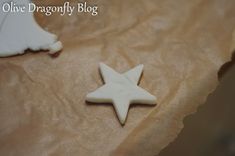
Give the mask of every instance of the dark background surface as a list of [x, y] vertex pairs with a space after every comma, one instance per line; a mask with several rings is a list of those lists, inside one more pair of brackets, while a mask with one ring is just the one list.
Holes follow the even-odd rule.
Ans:
[[207, 102], [203, 105], [199, 107], [198, 111], [194, 114], [187, 117], [184, 121], [184, 128], [175, 141], [173, 142], [160, 153], [159, 156], [223, 156], [235, 156], [235, 92], [235, 58], [233, 61], [224, 65], [221, 69], [219, 73], [220, 83], [215, 91], [208, 97]]

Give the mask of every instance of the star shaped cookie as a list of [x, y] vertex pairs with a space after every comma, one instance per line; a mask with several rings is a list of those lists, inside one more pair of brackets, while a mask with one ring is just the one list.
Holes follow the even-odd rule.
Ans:
[[121, 124], [125, 124], [126, 119], [128, 111], [130, 104], [136, 103], [138, 104], [155, 105], [156, 103], [156, 97], [152, 95], [143, 89], [138, 86], [138, 83], [140, 79], [143, 69], [143, 65], [139, 65], [132, 69], [122, 74], [120, 74], [115, 71], [114, 70], [103, 63], [100, 63], [100, 68], [101, 74], [105, 83], [105, 84], [93, 92], [89, 93], [86, 97], [86, 101], [94, 103], [112, 103], [114, 107], [118, 117]]

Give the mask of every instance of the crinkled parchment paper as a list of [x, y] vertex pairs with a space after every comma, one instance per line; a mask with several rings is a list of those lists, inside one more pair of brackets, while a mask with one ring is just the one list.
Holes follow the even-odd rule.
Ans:
[[[235, 24], [235, 0], [148, 0], [110, 0], [88, 1], [99, 6], [99, 15], [95, 17], [85, 14], [62, 17], [58, 15], [47, 17], [41, 14], [36, 14], [36, 19], [42, 27], [58, 35], [64, 45], [64, 49], [58, 57], [51, 57], [43, 52], [34, 54], [30, 52], [22, 56], [0, 59], [0, 155], [8, 156], [12, 155], [23, 156], [62, 156], [66, 155], [73, 156], [94, 155], [98, 156], [115, 155], [129, 155], [151, 156], [156, 155], [165, 147], [176, 138], [183, 127], [183, 118], [187, 115], [196, 111], [197, 107], [205, 101], [207, 97], [215, 88], [218, 83], [217, 73], [221, 66], [231, 58], [232, 34]], [[130, 108], [126, 124], [123, 128], [119, 123], [112, 105], [103, 105], [87, 104], [84, 99], [87, 93], [94, 90], [103, 83], [98, 70], [98, 63], [102, 61], [122, 73], [139, 64], [145, 64], [144, 73], [139, 85], [158, 97], [157, 107], [145, 107], [136, 105]]]

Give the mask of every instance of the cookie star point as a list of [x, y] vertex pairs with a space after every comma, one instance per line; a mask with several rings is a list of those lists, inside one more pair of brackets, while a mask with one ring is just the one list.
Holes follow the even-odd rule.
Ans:
[[142, 64], [139, 65], [130, 70], [123, 74], [127, 77], [127, 78], [131, 80], [133, 83], [138, 84], [139, 81], [143, 72], [144, 65]]

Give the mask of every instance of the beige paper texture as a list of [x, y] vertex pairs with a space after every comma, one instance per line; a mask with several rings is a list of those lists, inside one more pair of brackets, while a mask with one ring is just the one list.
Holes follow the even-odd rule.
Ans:
[[[197, 107], [205, 102], [208, 95], [214, 90], [218, 83], [217, 73], [222, 65], [231, 59], [232, 50], [232, 33], [235, 27], [235, 1], [231, 0], [224, 1], [220, 0], [147, 0], [108, 0], [110, 1], [101, 0], [97, 1], [89, 1], [90, 4], [97, 4], [99, 8], [99, 15], [94, 17], [88, 14], [82, 14], [62, 17], [58, 15], [47, 17], [42, 14], [36, 14], [36, 19], [42, 27], [58, 35], [64, 46], [63, 52], [57, 57], [51, 57], [43, 52], [34, 54], [30, 52], [22, 56], [0, 59], [0, 155], [8, 156], [12, 155], [23, 156], [62, 156], [66, 155], [73, 156], [94, 155], [98, 156], [115, 155], [154, 156], [175, 139], [183, 127], [183, 118], [187, 115], [196, 111]], [[103, 62], [120, 72], [126, 71], [139, 64], [145, 64], [144, 73], [139, 85], [158, 97], [157, 106], [153, 107], [147, 107], [136, 105], [130, 108], [126, 124], [123, 128], [120, 124], [112, 105], [102, 104], [86, 104], [85, 99], [86, 94], [94, 90], [103, 84], [98, 68], [98, 62]], [[49, 4], [55, 4], [51, 0]]]

